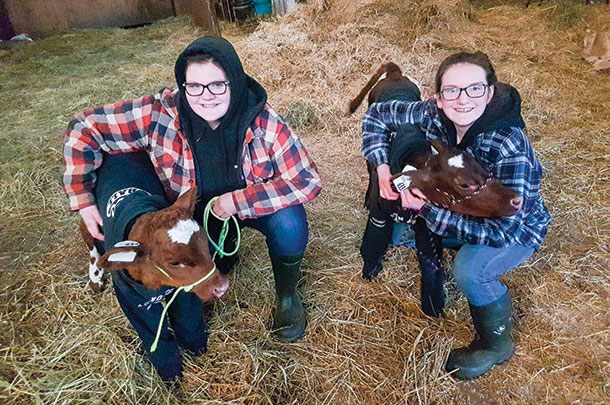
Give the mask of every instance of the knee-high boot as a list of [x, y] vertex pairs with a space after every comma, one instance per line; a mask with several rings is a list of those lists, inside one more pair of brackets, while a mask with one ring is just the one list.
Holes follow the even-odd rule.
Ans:
[[274, 275], [276, 290], [276, 307], [273, 319], [273, 329], [280, 340], [287, 342], [293, 342], [298, 340], [303, 336], [306, 325], [306, 317], [304, 308], [300, 297], [297, 291], [297, 287], [300, 277], [300, 270], [303, 254], [293, 256], [279, 256], [271, 255], [272, 266]]
[[463, 380], [469, 380], [481, 376], [495, 365], [501, 364], [509, 360], [514, 352], [514, 344], [511, 337], [512, 324], [511, 319], [512, 314], [510, 293], [508, 292], [496, 301], [486, 305], [480, 306], [469, 305], [475, 329], [478, 336], [469, 346], [456, 349], [450, 353], [446, 366], [446, 371], [450, 372], [455, 370], [454, 377]]

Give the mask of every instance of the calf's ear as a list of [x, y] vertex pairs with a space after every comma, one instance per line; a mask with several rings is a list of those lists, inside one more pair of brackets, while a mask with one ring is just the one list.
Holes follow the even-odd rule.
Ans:
[[189, 214], [189, 218], [193, 215], [197, 197], [197, 187], [194, 187], [181, 194], [171, 207], [174, 208], [185, 211]]
[[144, 255], [144, 250], [138, 242], [130, 241], [124, 241], [118, 243], [112, 248], [106, 251], [98, 261], [98, 266], [108, 271], [125, 269], [125, 268], [143, 261]]
[[449, 149], [448, 145], [443, 141], [437, 140], [430, 140], [429, 142], [430, 144], [432, 153], [436, 155], [436, 154], [440, 154], [442, 155], [448, 151]]

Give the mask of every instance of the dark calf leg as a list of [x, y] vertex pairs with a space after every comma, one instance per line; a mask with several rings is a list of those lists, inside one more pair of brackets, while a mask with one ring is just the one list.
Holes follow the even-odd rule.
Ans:
[[417, 254], [421, 276], [421, 304], [422, 310], [427, 316], [436, 317], [442, 316], [445, 298], [444, 293], [444, 274], [442, 248], [441, 238], [429, 230], [425, 222], [422, 218], [418, 218], [414, 226]]
[[382, 271], [382, 259], [392, 238], [393, 226], [393, 221], [389, 216], [379, 213], [370, 213], [365, 230], [362, 243], [360, 250], [364, 263], [362, 274], [363, 278], [370, 281]]

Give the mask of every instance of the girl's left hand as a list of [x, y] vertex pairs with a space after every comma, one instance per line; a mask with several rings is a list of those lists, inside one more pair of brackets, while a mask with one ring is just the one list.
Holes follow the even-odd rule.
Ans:
[[220, 196], [216, 201], [213, 206], [213, 210], [215, 214], [222, 218], [228, 218], [236, 213], [237, 209], [233, 201], [231, 193], [225, 193]]
[[425, 205], [428, 201], [423, 193], [417, 188], [407, 189], [400, 193], [401, 199], [401, 204], [403, 208], [413, 209], [411, 210], [419, 211], [423, 205]]

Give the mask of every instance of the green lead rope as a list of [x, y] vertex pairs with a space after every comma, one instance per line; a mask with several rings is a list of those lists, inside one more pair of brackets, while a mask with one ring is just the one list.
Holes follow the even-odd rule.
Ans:
[[[241, 237], [239, 225], [236, 217], [232, 216], [228, 218], [222, 218], [215, 214], [212, 208], [218, 197], [214, 197], [209, 201], [204, 210], [202, 222], [207, 235], [208, 239], [215, 249], [214, 257], [218, 254], [220, 258], [234, 255], [239, 249]], [[237, 233], [237, 241], [235, 249], [232, 252], [228, 253], [224, 251], [224, 243], [228, 233], [229, 227], [229, 222], [232, 218], [234, 222]], [[223, 222], [219, 238], [218, 246], [211, 238], [208, 229], [208, 224], [210, 213], [219, 220]]]
[[[241, 237], [239, 225], [237, 219], [233, 216], [226, 218], [222, 218], [216, 215], [212, 209], [213, 205], [219, 197], [215, 197], [209, 201], [204, 210], [203, 219], [203, 226], [209, 241], [213, 245], [216, 250], [212, 258], [214, 265], [212, 269], [201, 279], [189, 285], [178, 287], [176, 291], [167, 304], [163, 304], [163, 309], [160, 320], [155, 339], [152, 344], [150, 351], [152, 352], [156, 351], [160, 337], [163, 323], [169, 307], [173, 302], [177, 295], [182, 291], [189, 292], [196, 286], [202, 283], [213, 275], [217, 268], [214, 260], [217, 254], [222, 258], [225, 256], [231, 256], [237, 253], [240, 246]], [[224, 245], [228, 232], [230, 219], [233, 219], [237, 232], [237, 240], [235, 249], [231, 253], [224, 252]], [[216, 218], [223, 222], [218, 242], [218, 245], [209, 237], [208, 225], [210, 212]], [[172, 279], [160, 266], [155, 266], [159, 271], [167, 277]]]

